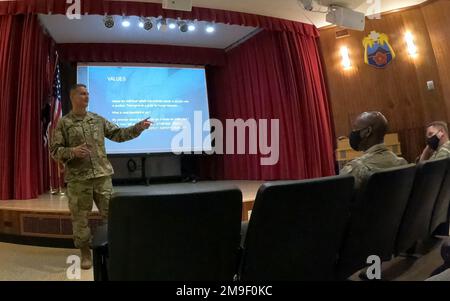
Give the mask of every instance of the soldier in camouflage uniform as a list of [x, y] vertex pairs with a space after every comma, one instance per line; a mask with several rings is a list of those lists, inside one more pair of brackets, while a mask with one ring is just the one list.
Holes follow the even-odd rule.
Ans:
[[384, 144], [384, 137], [388, 129], [388, 120], [379, 112], [366, 112], [357, 117], [354, 123], [352, 132], [350, 135], [350, 144], [353, 149], [357, 151], [363, 151], [364, 155], [346, 164], [340, 172], [341, 176], [349, 174], [355, 176], [355, 185], [358, 189], [364, 181], [374, 172], [385, 169], [408, 164], [406, 160], [398, 156], [387, 148]]
[[[448, 126], [446, 122], [438, 121], [430, 123], [427, 127], [426, 130], [427, 145], [422, 154], [419, 161], [433, 160], [442, 159], [450, 157], [450, 143], [448, 131]], [[441, 246], [441, 255], [444, 261], [444, 265], [439, 268], [440, 272], [450, 268], [450, 240], [448, 240]]]
[[422, 154], [420, 158], [421, 162], [425, 161], [430, 160], [442, 159], [450, 157], [450, 144], [447, 123], [440, 121], [430, 123], [427, 127], [426, 130], [427, 145]]
[[113, 190], [111, 176], [114, 170], [107, 158], [104, 141], [105, 137], [116, 142], [124, 142], [136, 138], [151, 125], [151, 121], [145, 120], [129, 128], [121, 128], [96, 114], [86, 111], [89, 100], [89, 94], [85, 85], [75, 85], [71, 90], [70, 94], [72, 105], [72, 111], [60, 120], [53, 134], [51, 141], [50, 150], [52, 157], [65, 165], [65, 179], [67, 186], [70, 212], [72, 217], [73, 233], [75, 246], [81, 250], [81, 265], [83, 269], [91, 269], [92, 261], [89, 246], [91, 238], [91, 233], [88, 223], [88, 216], [92, 209], [94, 200], [104, 221], [107, 222], [109, 202]]

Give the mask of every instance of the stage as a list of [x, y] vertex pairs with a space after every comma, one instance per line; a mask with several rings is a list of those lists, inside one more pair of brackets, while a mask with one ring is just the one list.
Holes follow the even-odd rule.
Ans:
[[[72, 228], [67, 197], [64, 195], [45, 194], [36, 199], [28, 200], [20, 200], [0, 201], [0, 241], [6, 241], [21, 242], [25, 241], [39, 244], [39, 239], [62, 239], [71, 240]], [[156, 193], [175, 193], [176, 191], [185, 192], [195, 189], [207, 189], [211, 187], [217, 188], [222, 187], [236, 186], [242, 191], [243, 197], [243, 208], [242, 217], [243, 221], [248, 220], [251, 213], [256, 195], [259, 188], [263, 182], [255, 181], [218, 181], [212, 182], [208, 181], [206, 182], [169, 184], [158, 184], [147, 186], [143, 185], [129, 186], [114, 186], [114, 193], [121, 193], [141, 191], [150, 191]], [[94, 204], [93, 211], [89, 218], [89, 222], [93, 231], [102, 222], [97, 209]]]

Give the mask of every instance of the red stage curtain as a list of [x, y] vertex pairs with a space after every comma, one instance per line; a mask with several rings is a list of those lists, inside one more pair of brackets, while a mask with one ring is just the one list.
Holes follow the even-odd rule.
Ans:
[[0, 81], [1, 85], [0, 98], [0, 199], [26, 199], [35, 198], [45, 190], [48, 185], [48, 179], [45, 173], [47, 168], [45, 161], [46, 156], [43, 144], [43, 132], [41, 120], [41, 110], [48, 94], [47, 67], [51, 45], [51, 40], [45, 36], [35, 15], [20, 16], [0, 16]]
[[[318, 36], [318, 31], [314, 26], [297, 22], [276, 18], [236, 12], [205, 8], [194, 7], [191, 12], [186, 12], [170, 10], [163, 10], [160, 3], [148, 3], [124, 1], [96, 0], [82, 0], [82, 14], [86, 13], [91, 14], [104, 15], [105, 13], [113, 15], [129, 15], [155, 17], [160, 16], [177, 19], [178, 18], [189, 20], [214, 21], [220, 23], [250, 26], [262, 28], [272, 31], [287, 31], [294, 32], [309, 36]], [[66, 14], [67, 9], [70, 5], [63, 0], [28, 0], [24, 1], [14, 1], [0, 2], [0, 15], [42, 13], [46, 14], [50, 12], [53, 14]]]
[[106, 44], [59, 44], [57, 47], [59, 55], [63, 60], [71, 62], [107, 62], [152, 63], [163, 63], [180, 64], [222, 66], [225, 65], [225, 54], [224, 50], [207, 48], [170, 46], [162, 45]]
[[212, 115], [223, 122], [227, 119], [280, 119], [280, 159], [278, 164], [273, 166], [260, 166], [260, 155], [232, 155], [216, 156], [213, 169], [219, 179], [277, 180], [282, 179], [302, 179], [334, 175], [333, 140], [330, 113], [317, 45], [315, 38], [289, 32], [274, 32], [264, 31], [242, 45], [227, 54], [227, 63], [225, 67], [211, 68], [209, 81]]

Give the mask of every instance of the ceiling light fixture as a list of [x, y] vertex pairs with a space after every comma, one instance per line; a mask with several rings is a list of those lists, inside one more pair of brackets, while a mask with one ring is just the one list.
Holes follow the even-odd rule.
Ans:
[[141, 27], [143, 28], [148, 31], [149, 31], [153, 28], [153, 24], [151, 18], [142, 18], [141, 21], [143, 26]]
[[130, 24], [129, 18], [124, 16], [122, 22], [122, 26], [128, 28], [126, 27], [130, 27], [131, 23]]
[[196, 27], [195, 22], [194, 24], [193, 22], [188, 25], [188, 30], [191, 32], [196, 30]]
[[173, 21], [170, 21], [169, 24], [169, 28], [172, 30], [176, 28], [177, 28], [177, 24]]
[[210, 34], [215, 32], [215, 26], [213, 24], [209, 24], [208, 26], [207, 24], [206, 31], [207, 33], [211, 33]]
[[167, 21], [165, 18], [162, 18], [157, 24], [158, 31], [159, 30], [163, 32], [166, 32], [168, 28]]
[[188, 23], [185, 21], [179, 21], [178, 24], [179, 30], [184, 33], [185, 33], [189, 30], [188, 26]]
[[109, 29], [114, 27], [115, 24], [113, 16], [105, 15], [104, 19], [103, 20], [105, 27]]

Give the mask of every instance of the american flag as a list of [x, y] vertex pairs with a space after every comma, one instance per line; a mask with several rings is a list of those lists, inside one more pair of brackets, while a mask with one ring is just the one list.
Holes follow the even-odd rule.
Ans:
[[[60, 67], [58, 61], [58, 56], [56, 53], [56, 59], [55, 64], [53, 70], [53, 80], [52, 91], [50, 96], [51, 100], [49, 122], [46, 132], [46, 144], [49, 144], [52, 137], [55, 129], [59, 121], [62, 116], [62, 93], [61, 76]], [[60, 192], [64, 184], [61, 175], [60, 164], [50, 158], [50, 153], [49, 156], [49, 165], [50, 187], [51, 193], [55, 192], [52, 187], [59, 187]]]
[[62, 116], [61, 88], [61, 77], [60, 68], [58, 62], [56, 62], [55, 66], [53, 83], [52, 92], [52, 99], [50, 113], [51, 111], [50, 121], [47, 128], [46, 136], [48, 141], [57, 125], [59, 120]]
[[56, 63], [55, 72], [55, 74], [53, 86], [53, 100], [54, 98], [52, 113], [52, 129], [55, 128], [59, 120], [62, 116], [62, 112], [61, 91], [61, 77], [60, 68], [58, 63]]

